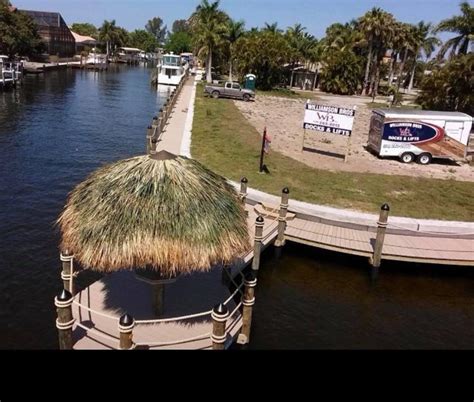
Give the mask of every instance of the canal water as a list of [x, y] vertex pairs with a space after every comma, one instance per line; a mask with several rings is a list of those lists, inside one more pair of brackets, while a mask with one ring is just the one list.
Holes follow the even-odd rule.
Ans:
[[[121, 66], [102, 73], [69, 70], [53, 72], [37, 76], [27, 76], [23, 87], [16, 91], [0, 93], [0, 349], [57, 349], [57, 339], [53, 298], [61, 288], [59, 254], [59, 234], [54, 225], [70, 190], [96, 168], [112, 161], [144, 153], [146, 126], [163, 101], [149, 85], [150, 68]], [[384, 263], [377, 283], [369, 282], [367, 261], [358, 258], [343, 256], [290, 244], [286, 246], [281, 258], [274, 258], [272, 248], [265, 253], [259, 279], [250, 349], [451, 348], [474, 348], [474, 285], [471, 270], [388, 263]]]

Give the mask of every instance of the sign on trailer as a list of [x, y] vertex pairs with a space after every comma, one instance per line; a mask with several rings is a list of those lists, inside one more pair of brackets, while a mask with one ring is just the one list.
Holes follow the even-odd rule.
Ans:
[[303, 124], [304, 129], [307, 129], [347, 136], [351, 136], [355, 114], [355, 109], [333, 106], [313, 104], [307, 102], [305, 107], [304, 126]]

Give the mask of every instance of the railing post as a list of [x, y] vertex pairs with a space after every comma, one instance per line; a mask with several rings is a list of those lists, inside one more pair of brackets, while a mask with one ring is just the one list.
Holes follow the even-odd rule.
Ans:
[[55, 305], [57, 309], [57, 315], [56, 326], [58, 330], [59, 346], [60, 350], [71, 350], [73, 347], [72, 328], [75, 320], [73, 319], [72, 310], [73, 296], [68, 290], [64, 289], [55, 299]]
[[151, 125], [147, 127], [146, 142], [146, 150], [147, 154], [149, 154], [151, 149], [151, 143], [153, 135], [153, 128]]
[[288, 207], [289, 197], [289, 190], [286, 186], [282, 191], [282, 194], [279, 214], [278, 221], [278, 231], [277, 238], [274, 244], [274, 246], [279, 248], [285, 246], [285, 233], [287, 222], [286, 224], [286, 219]]
[[212, 346], [213, 350], [223, 350], [225, 347], [225, 342], [227, 337], [226, 330], [226, 323], [229, 316], [229, 312], [226, 306], [222, 303], [215, 306], [213, 310], [211, 315], [213, 322], [213, 326], [211, 338], [212, 342]]
[[388, 219], [390, 208], [388, 204], [384, 204], [381, 208], [378, 222], [377, 223], [377, 231], [375, 243], [374, 248], [374, 252], [372, 258], [371, 263], [374, 269], [374, 273], [376, 274], [378, 269], [381, 264], [382, 253], [384, 241], [386, 230], [388, 223]]
[[239, 196], [243, 204], [245, 204], [247, 195], [248, 178], [244, 177], [241, 179], [240, 193]]
[[132, 348], [133, 344], [133, 330], [135, 322], [133, 317], [129, 314], [125, 314], [120, 317], [119, 323], [120, 341], [120, 349], [124, 350], [128, 350]]
[[241, 332], [238, 338], [238, 344], [249, 344], [252, 319], [252, 313], [253, 307], [255, 303], [255, 288], [257, 284], [256, 274], [251, 270], [246, 276], [244, 280], [244, 292], [242, 301], [243, 305], [242, 321], [243, 321]]
[[62, 263], [62, 267], [61, 278], [63, 281], [63, 285], [64, 289], [69, 291], [74, 296], [74, 291], [73, 274], [74, 276], [73, 267], [73, 263], [74, 255], [67, 250], [65, 250], [64, 255], [61, 251], [60, 255], [60, 259]]
[[256, 274], [259, 269], [260, 263], [260, 257], [263, 237], [264, 219], [262, 216], [258, 216], [256, 220], [255, 228], [254, 247], [254, 254], [252, 264], [252, 269]]

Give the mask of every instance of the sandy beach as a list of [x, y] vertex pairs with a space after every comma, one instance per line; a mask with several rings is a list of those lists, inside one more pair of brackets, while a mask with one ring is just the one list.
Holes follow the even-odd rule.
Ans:
[[367, 98], [338, 96], [318, 94], [316, 102], [323, 104], [350, 107], [357, 106], [357, 110], [350, 145], [350, 150], [347, 162], [343, 162], [348, 146], [348, 141], [347, 137], [307, 130], [305, 135], [302, 127], [303, 121], [305, 100], [268, 96], [257, 96], [255, 102], [234, 101], [237, 107], [255, 128], [262, 134], [265, 125], [272, 140], [271, 149], [316, 168], [337, 171], [369, 172], [381, 174], [413, 176], [451, 180], [474, 181], [474, 168], [465, 163], [456, 164], [452, 162], [441, 160], [434, 161], [430, 165], [422, 166], [415, 163], [405, 165], [396, 159], [380, 159], [365, 149], [367, 143], [370, 120], [372, 112], [367, 105]]

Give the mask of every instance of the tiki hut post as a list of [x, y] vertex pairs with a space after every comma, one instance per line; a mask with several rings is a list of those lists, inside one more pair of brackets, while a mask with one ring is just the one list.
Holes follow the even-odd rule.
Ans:
[[68, 290], [64, 289], [55, 299], [55, 305], [57, 309], [57, 315], [56, 326], [58, 330], [59, 344], [60, 350], [69, 350], [73, 348], [72, 328], [75, 320], [73, 319], [72, 310], [73, 296]]
[[288, 207], [289, 197], [289, 190], [286, 186], [282, 191], [282, 194], [279, 214], [278, 221], [278, 231], [277, 238], [274, 244], [276, 248], [282, 248], [285, 244], [285, 239], [286, 219]]
[[120, 349], [124, 350], [128, 350], [132, 348], [133, 344], [133, 329], [135, 324], [134, 319], [131, 315], [125, 314], [120, 317], [119, 321], [120, 343]]
[[154, 314], [158, 317], [162, 316], [164, 311], [164, 297], [165, 287], [163, 283], [156, 283], [152, 285], [153, 300]]
[[240, 192], [239, 194], [241, 201], [242, 199], [243, 204], [245, 204], [247, 195], [247, 191], [248, 179], [245, 177], [244, 176], [241, 180]]
[[73, 274], [74, 276], [73, 267], [73, 263], [74, 255], [67, 250], [65, 250], [64, 255], [61, 251], [60, 255], [60, 259], [62, 263], [62, 267], [61, 278], [63, 281], [63, 285], [64, 289], [69, 291], [74, 296], [74, 291]]
[[250, 271], [246, 276], [244, 280], [244, 291], [242, 303], [243, 303], [243, 310], [242, 317], [243, 323], [242, 327], [241, 332], [238, 339], [238, 343], [243, 345], [249, 343], [251, 327], [252, 319], [252, 313], [253, 307], [255, 303], [255, 288], [257, 284], [257, 279], [254, 271]]
[[252, 264], [252, 269], [255, 273], [259, 270], [260, 262], [260, 256], [262, 247], [263, 235], [264, 219], [262, 216], [258, 216], [256, 220], [255, 228], [254, 247], [254, 254]]
[[381, 264], [382, 253], [385, 235], [388, 224], [388, 219], [390, 208], [388, 204], [383, 204], [380, 211], [379, 219], [377, 223], [377, 231], [375, 243], [374, 248], [374, 252], [371, 261], [373, 267], [372, 274], [376, 277], [378, 273], [378, 269]]
[[213, 326], [211, 338], [212, 342], [212, 346], [213, 350], [223, 350], [225, 347], [225, 342], [227, 337], [226, 330], [226, 323], [228, 319], [229, 315], [229, 311], [225, 305], [221, 303], [221, 304], [215, 306], [213, 310], [211, 315], [213, 322]]

